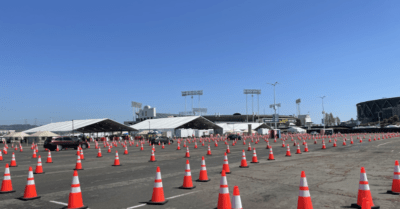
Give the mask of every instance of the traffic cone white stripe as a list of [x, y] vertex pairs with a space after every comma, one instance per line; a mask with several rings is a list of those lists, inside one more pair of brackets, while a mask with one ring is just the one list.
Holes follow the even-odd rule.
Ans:
[[300, 190], [299, 192], [299, 196], [302, 197], [310, 197], [310, 193], [309, 190]]
[[10, 171], [11, 170], [7, 167], [6, 167], [4, 175], [3, 180], [11, 180]]
[[360, 182], [364, 181], [365, 182], [368, 184], [368, 182], [367, 178], [366, 173], [360, 173]]
[[[229, 194], [229, 190], [227, 185], [222, 185], [221, 184], [219, 193], [222, 194]], [[222, 187], [225, 186], [227, 187]]]
[[366, 184], [361, 184], [361, 181], [359, 185], [359, 190], [370, 190], [369, 184], [368, 183]]

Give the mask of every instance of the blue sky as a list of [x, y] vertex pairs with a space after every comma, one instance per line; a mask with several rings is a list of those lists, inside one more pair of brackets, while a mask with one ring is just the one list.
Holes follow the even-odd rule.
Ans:
[[[209, 1], [96, 1], [4, 1], [0, 9], [0, 124], [24, 123], [24, 119], [33, 124], [35, 117], [40, 124], [71, 119], [110, 118], [121, 122], [132, 118], [131, 100], [157, 107], [157, 112], [174, 113], [184, 111], [185, 103], [180, 91], [193, 90], [204, 90], [199, 106], [208, 108], [209, 114], [246, 113], [246, 100], [242, 89], [261, 89], [260, 101], [260, 113], [272, 114], [269, 104], [273, 104], [273, 88], [266, 83], [280, 82], [276, 89], [277, 101], [283, 104], [278, 113], [287, 115], [296, 113], [295, 99], [302, 98], [301, 113], [310, 113], [313, 122], [320, 122], [322, 108], [320, 96], [325, 95], [325, 110], [344, 120], [356, 117], [356, 103], [376, 99], [399, 96], [400, 79], [400, 1]], [[249, 96], [248, 107], [251, 112], [251, 100]], [[253, 111], [257, 111], [256, 98]], [[188, 97], [187, 106], [192, 106]], [[194, 107], [198, 106], [196, 97]]]

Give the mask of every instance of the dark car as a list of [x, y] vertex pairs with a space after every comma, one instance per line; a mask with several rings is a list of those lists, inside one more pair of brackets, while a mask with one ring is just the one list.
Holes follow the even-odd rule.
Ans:
[[71, 148], [78, 149], [76, 148], [80, 145], [82, 149], [86, 149], [88, 146], [87, 142], [83, 141], [80, 139], [76, 137], [68, 136], [62, 136], [64, 137], [50, 138], [46, 139], [44, 143], [43, 147], [48, 149], [52, 151], [56, 150], [57, 147], [61, 150], [65, 148]]
[[158, 144], [160, 141], [160, 144], [165, 143], [163, 144], [168, 144], [168, 142], [173, 143], [173, 140], [171, 138], [163, 137], [155, 137], [157, 138], [151, 137], [153, 138], [149, 138], [151, 139], [149, 140], [151, 144]]
[[231, 140], [237, 140], [235, 139], [239, 140], [243, 140], [242, 139], [240, 135], [232, 134], [233, 135], [229, 135], [227, 138]]

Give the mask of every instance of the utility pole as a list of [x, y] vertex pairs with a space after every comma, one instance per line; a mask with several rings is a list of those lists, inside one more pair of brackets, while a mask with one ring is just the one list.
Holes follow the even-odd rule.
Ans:
[[280, 83], [276, 82], [274, 84], [268, 83], [266, 84], [269, 84], [273, 86], [274, 86], [274, 103], [273, 107], [275, 116], [275, 122], [274, 120], [275, 124], [275, 129], [277, 129], [277, 123], [276, 112], [276, 108], [277, 106], [280, 107], [280, 103], [278, 104], [276, 104], [276, 97], [275, 86]]
[[323, 97], [318, 97], [322, 99], [322, 109], [323, 109], [322, 113], [322, 117], [324, 124], [324, 136], [325, 134], [325, 126], [326, 122], [324, 118], [325, 111], [324, 110], [324, 106], [323, 99], [327, 96], [321, 96]]

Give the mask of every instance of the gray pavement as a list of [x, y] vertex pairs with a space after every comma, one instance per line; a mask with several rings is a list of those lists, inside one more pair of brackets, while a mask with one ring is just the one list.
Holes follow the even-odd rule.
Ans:
[[[301, 145], [302, 154], [297, 155], [293, 142], [289, 141], [292, 157], [285, 157], [286, 149], [281, 147], [281, 142], [274, 143], [270, 140], [276, 161], [268, 161], [268, 151], [263, 140], [256, 146], [253, 142], [251, 147], [256, 147], [259, 164], [250, 164], [252, 152], [245, 151], [250, 168], [239, 168], [243, 148], [247, 150], [247, 143], [244, 147], [240, 141], [235, 147], [230, 144], [231, 153], [228, 157], [232, 174], [226, 174], [231, 195], [235, 184], [239, 186], [243, 208], [253, 208], [286, 209], [297, 208], [297, 200], [299, 191], [300, 173], [303, 169], [306, 174], [314, 208], [343, 208], [356, 202], [359, 180], [360, 167], [365, 166], [374, 202], [382, 208], [399, 208], [400, 196], [385, 194], [391, 187], [394, 163], [400, 154], [400, 139], [395, 138], [369, 142], [365, 140], [361, 144], [355, 140], [355, 145], [342, 146], [342, 138], [338, 138], [338, 147], [334, 147], [326, 140], [327, 149], [321, 150], [321, 139], [315, 146], [312, 140], [307, 140], [310, 152], [304, 153]], [[140, 151], [140, 147], [128, 146], [129, 155], [123, 155], [124, 148], [120, 145], [110, 153], [102, 147], [103, 158], [96, 158], [97, 151], [94, 147], [84, 150], [85, 159], [82, 163], [84, 170], [78, 171], [84, 204], [92, 208], [141, 208], [145, 209], [162, 208], [215, 208], [217, 205], [220, 175], [226, 145], [220, 142], [218, 148], [211, 143], [212, 156], [206, 156], [207, 144], [203, 148], [199, 142], [199, 149], [194, 149], [194, 143], [189, 144], [191, 157], [190, 162], [193, 181], [199, 177], [201, 156], [205, 157], [210, 182], [194, 182], [196, 188], [192, 190], [184, 190], [177, 188], [182, 185], [186, 160], [185, 156], [186, 148], [177, 151], [175, 143], [162, 149], [157, 145], [155, 154], [157, 162], [149, 162], [152, 147], [144, 145], [144, 151]], [[45, 174], [34, 175], [39, 200], [23, 201], [15, 199], [23, 195], [30, 165], [34, 170], [38, 159], [32, 159], [32, 150], [24, 146], [24, 152], [15, 152], [18, 167], [10, 168], [13, 186], [16, 192], [8, 194], [0, 194], [0, 208], [63, 208], [68, 201], [73, 172], [76, 162], [76, 151], [72, 149], [52, 153], [53, 164], [45, 164], [47, 152], [39, 148]], [[160, 206], [145, 205], [145, 202], [151, 199], [154, 179], [157, 165], [161, 168], [165, 197], [170, 200], [167, 204]], [[11, 161], [12, 150], [9, 149], [8, 155], [3, 155], [4, 160], [0, 162], [0, 175], [3, 176], [5, 164]], [[116, 167], [112, 166], [116, 150], [118, 150], [122, 166]]]

